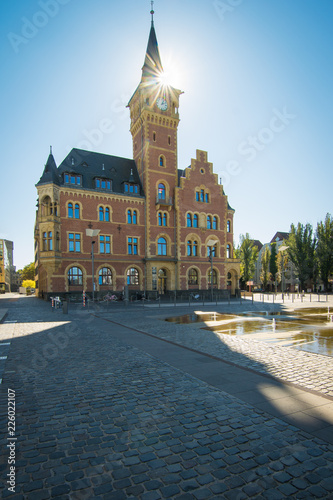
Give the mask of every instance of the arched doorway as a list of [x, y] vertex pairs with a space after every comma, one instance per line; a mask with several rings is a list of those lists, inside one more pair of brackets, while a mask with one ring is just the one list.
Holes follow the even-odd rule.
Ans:
[[236, 291], [236, 290], [238, 287], [238, 281], [237, 274], [235, 270], [230, 270], [227, 274], [227, 286], [228, 290], [230, 290], [231, 295], [235, 295]]
[[167, 273], [165, 269], [159, 269], [158, 274], [158, 290], [160, 294], [164, 294], [166, 292], [167, 288]]

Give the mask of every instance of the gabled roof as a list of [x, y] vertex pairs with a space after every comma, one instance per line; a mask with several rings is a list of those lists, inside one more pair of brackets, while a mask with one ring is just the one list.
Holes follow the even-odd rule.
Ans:
[[74, 173], [82, 176], [82, 188], [96, 190], [95, 185], [95, 178], [108, 179], [112, 179], [112, 192], [124, 194], [123, 182], [132, 182], [140, 186], [140, 194], [143, 195], [143, 191], [136, 165], [134, 160], [106, 154], [93, 152], [74, 148], [59, 166], [58, 171], [58, 175], [60, 179], [60, 183], [64, 184], [63, 173]]
[[43, 173], [37, 185], [52, 183], [59, 185], [59, 180], [58, 176], [56, 163], [53, 156], [52, 151], [52, 149], [50, 149], [50, 153], [47, 161], [45, 165]]
[[255, 245], [258, 249], [259, 252], [263, 246], [263, 244], [259, 241], [261, 240], [251, 240], [253, 244], [254, 247]]
[[282, 232], [278, 231], [278, 233], [277, 231], [271, 240], [270, 243], [273, 243], [279, 241], [285, 240], [289, 238], [289, 233], [287, 232]]

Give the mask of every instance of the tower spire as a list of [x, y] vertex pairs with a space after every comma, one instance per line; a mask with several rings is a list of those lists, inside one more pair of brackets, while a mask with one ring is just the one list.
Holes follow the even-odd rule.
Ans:
[[153, 19], [154, 13], [154, 1], [152, 0], [151, 3], [151, 12], [150, 10], [151, 18], [151, 25], [153, 28], [154, 24], [154, 17]]

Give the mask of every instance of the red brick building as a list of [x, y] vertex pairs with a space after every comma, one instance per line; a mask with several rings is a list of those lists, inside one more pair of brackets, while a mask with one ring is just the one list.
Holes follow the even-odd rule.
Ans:
[[[127, 285], [130, 291], [163, 293], [190, 290], [211, 290], [211, 279], [216, 290], [230, 290], [233, 295], [238, 288], [240, 268], [239, 261], [233, 258], [233, 211], [205, 151], [198, 151], [190, 166], [184, 169], [177, 169], [177, 132], [179, 121], [179, 100], [181, 91], [161, 83], [162, 68], [153, 20], [140, 82], [129, 102], [133, 148], [133, 160], [74, 148], [57, 168], [51, 150], [41, 178], [37, 184], [38, 200], [35, 229], [35, 252], [37, 289], [40, 296], [92, 292], [94, 279], [96, 295], [110, 291], [121, 293]], [[93, 229], [97, 234], [91, 236]]]

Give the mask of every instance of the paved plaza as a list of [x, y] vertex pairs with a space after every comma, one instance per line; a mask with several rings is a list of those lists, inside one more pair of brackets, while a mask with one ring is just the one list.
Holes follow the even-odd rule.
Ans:
[[[294, 498], [298, 499], [333, 498], [333, 386], [332, 357], [271, 345], [258, 340], [218, 334], [202, 329], [202, 324], [185, 325], [165, 322], [164, 318], [194, 311], [229, 312], [269, 310], [271, 305], [248, 301], [175, 307], [170, 304], [160, 308], [158, 304], [134, 305], [111, 304], [83, 310], [81, 306], [70, 305], [67, 315], [61, 310], [51, 310], [50, 304], [34, 298], [8, 294], [0, 299], [0, 351], [2, 460], [1, 464], [2, 498], [37, 500], [50, 499], [200, 499], [217, 498], [234, 500]], [[273, 307], [289, 308], [297, 305], [280, 303]], [[327, 305], [333, 307], [333, 298], [329, 297]]]

